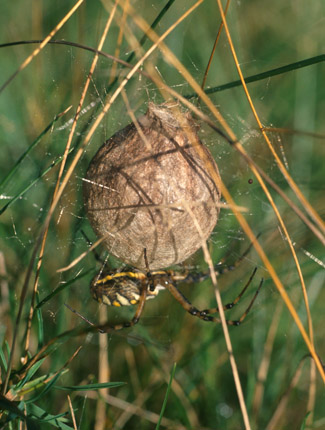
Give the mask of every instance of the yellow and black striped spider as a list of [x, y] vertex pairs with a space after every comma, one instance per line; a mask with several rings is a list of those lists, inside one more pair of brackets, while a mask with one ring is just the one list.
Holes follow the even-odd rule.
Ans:
[[[118, 307], [122, 306], [137, 305], [135, 314], [131, 321], [111, 326], [108, 328], [116, 330], [133, 326], [139, 321], [146, 300], [156, 297], [160, 290], [167, 289], [186, 311], [195, 316], [205, 321], [220, 323], [220, 319], [212, 315], [218, 312], [218, 308], [199, 310], [191, 304], [187, 298], [180, 292], [176, 285], [183, 283], [199, 283], [208, 278], [211, 274], [207, 273], [179, 272], [172, 270], [147, 271], [146, 273], [132, 269], [127, 269], [124, 271], [117, 271], [108, 273], [102, 272], [93, 279], [91, 283], [91, 293], [96, 300], [109, 306], [114, 306]], [[234, 269], [243, 259], [248, 252], [250, 248], [231, 266], [227, 266], [221, 263], [215, 265], [214, 269], [217, 276]], [[227, 325], [240, 325], [243, 321], [252, 307], [254, 302], [263, 283], [262, 279], [256, 292], [248, 307], [239, 319], [235, 321], [227, 320]], [[252, 281], [257, 269], [255, 268], [248, 281], [240, 293], [234, 301], [224, 306], [224, 310], [230, 309], [238, 303]], [[144, 256], [147, 267], [146, 255], [144, 251]]]

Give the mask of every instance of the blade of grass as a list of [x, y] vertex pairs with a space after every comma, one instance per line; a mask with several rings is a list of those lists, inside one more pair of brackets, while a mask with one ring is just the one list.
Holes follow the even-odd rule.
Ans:
[[47, 126], [27, 149], [19, 158], [15, 164], [8, 173], [3, 179], [0, 183], [0, 187], [3, 187], [15, 173], [19, 167], [22, 162], [30, 152], [41, 140], [45, 135], [53, 126], [56, 121], [68, 112], [71, 108], [71, 106], [65, 110], [57, 115], [55, 117]]
[[[150, 26], [150, 29], [155, 29], [156, 27], [162, 19], [163, 17], [175, 1], [176, 0], [169, 0], [166, 4], [162, 9], [153, 22]], [[148, 34], [146, 33], [145, 33], [139, 42], [139, 46], [142, 47], [148, 38]], [[131, 62], [133, 59], [135, 55], [135, 54], [134, 50], [127, 59], [127, 62]]]
[[[43, 318], [42, 313], [40, 309], [37, 309], [36, 312], [37, 321], [38, 325], [38, 334], [37, 338], [38, 342], [38, 347], [41, 347], [44, 343], [44, 329]], [[37, 293], [36, 301], [37, 299], [37, 303], [39, 303], [39, 296]]]
[[63, 268], [57, 270], [58, 274], [59, 273], [69, 270], [77, 264], [85, 257], [90, 253], [92, 252], [96, 252], [95, 250], [98, 245], [105, 240], [106, 236], [103, 236], [103, 237], [99, 239], [88, 248], [87, 251], [86, 251], [82, 253], [74, 260], [67, 266]]
[[[246, 84], [257, 82], [278, 75], [283, 74], [320, 63], [325, 61], [325, 54], [312, 57], [272, 69], [256, 74], [244, 77]], [[65, 45], [83, 49], [98, 54], [129, 68], [132, 67], [130, 63], [134, 57], [134, 53], [130, 54], [126, 61], [115, 57], [105, 52], [99, 51], [94, 48], [77, 43], [65, 40], [51, 40], [47, 44]], [[228, 83], [206, 89], [203, 91], [207, 95], [233, 88], [243, 85], [240, 79]], [[43, 41], [38, 39], [39, 40], [25, 40], [0, 44], [0, 48], [2, 48], [26, 44], [39, 44]], [[182, 96], [187, 99], [193, 99], [198, 97], [198, 93], [192, 93]], [[150, 28], [155, 29], [154, 22]], [[110, 86], [106, 88], [106, 92], [109, 92]], [[139, 43], [143, 47], [142, 38]], [[296, 131], [288, 130], [289, 134]], [[148, 38], [147, 33], [143, 37]], [[172, 0], [173, 3], [176, 0]]]
[[48, 377], [52, 378], [48, 381], [47, 380], [39, 384], [38, 384], [31, 388], [26, 390], [25, 389], [21, 390], [21, 395], [23, 396], [31, 393], [34, 391], [38, 392], [35, 395], [24, 402], [27, 404], [31, 404], [34, 403], [40, 399], [48, 392], [49, 392], [55, 383], [60, 377], [63, 372], [62, 372], [55, 375], [44, 375], [48, 380]]
[[7, 360], [6, 360], [4, 352], [2, 346], [0, 348], [0, 363], [1, 363], [4, 370], [5, 371], [7, 371]]
[[311, 413], [312, 412], [308, 412], [304, 418], [304, 419], [300, 428], [300, 430], [305, 430], [306, 428], [306, 424], [309, 417]]
[[92, 270], [91, 269], [78, 275], [72, 279], [63, 284], [56, 288], [53, 292], [48, 295], [37, 304], [35, 308], [37, 310], [39, 309], [46, 303], [50, 300], [56, 295], [62, 291], [67, 288], [76, 281], [80, 279], [89, 274]]
[[[108, 394], [103, 397], [106, 402], [110, 405], [117, 408], [121, 409], [123, 411], [127, 411], [143, 419], [155, 424], [158, 422], [159, 416], [155, 413], [144, 409], [137, 405], [133, 403], [126, 402], [126, 401], [120, 398], [115, 397], [109, 394]], [[162, 425], [167, 428], [174, 428], [175, 426], [173, 421], [163, 417], [162, 421]], [[96, 393], [96, 397], [90, 392], [88, 396], [91, 398], [98, 398]], [[182, 430], [187, 430], [182, 426], [178, 426], [177, 429]]]
[[[220, 291], [218, 287], [216, 274], [211, 256], [200, 225], [189, 206], [188, 202], [183, 202], [185, 208], [190, 215], [195, 226], [200, 236], [202, 241], [201, 245], [205, 260], [209, 267], [210, 275], [215, 291], [216, 300], [225, 341], [229, 356], [229, 360], [232, 371], [242, 416], [245, 427], [246, 430], [251, 430], [251, 427], [248, 414], [239, 373], [234, 354], [231, 340], [226, 319]], [[220, 178], [214, 178], [216, 184], [221, 183]], [[210, 166], [207, 162], [206, 166], [210, 174], [212, 173], [209, 169]], [[204, 157], [201, 158], [206, 161]]]
[[27, 406], [30, 412], [26, 414], [22, 411], [25, 411], [26, 406], [25, 402], [17, 402], [11, 401], [1, 395], [0, 398], [0, 409], [3, 411], [8, 411], [9, 415], [7, 419], [7, 424], [13, 420], [17, 418], [26, 423], [29, 430], [38, 430], [40, 427], [40, 423], [46, 422], [53, 425], [57, 428], [64, 430], [74, 430], [64, 423], [68, 421], [63, 417], [67, 414], [51, 415], [44, 410], [33, 404]]
[[[169, 0], [165, 6], [163, 7], [161, 11], [153, 22], [150, 27], [150, 29], [155, 29], [156, 27], [162, 19], [163, 17], [172, 5], [173, 4], [175, 0]], [[105, 91], [106, 94], [109, 94], [114, 86], [117, 82], [118, 80], [118, 76], [114, 78], [114, 79], [107, 87]], [[138, 43], [140, 48], [141, 48], [148, 39], [148, 35], [145, 31], [145, 33]], [[134, 58], [136, 54], [136, 52], [134, 51], [130, 53], [130, 54], [127, 58], [126, 63], [131, 63]]]
[[[174, 377], [173, 382], [173, 394], [177, 397], [183, 408], [183, 414], [185, 415], [187, 424], [191, 428], [199, 428], [200, 424], [196, 408], [192, 403], [185, 388], [182, 383], [179, 383]], [[158, 358], [157, 366], [163, 366], [160, 370], [161, 378], [166, 379], [169, 372], [167, 364], [161, 363], [161, 360]], [[210, 347], [213, 342], [212, 337], [206, 344]], [[203, 346], [204, 349], [204, 345], [200, 342], [200, 351]]]
[[[129, 68], [132, 68], [131, 62], [135, 55], [135, 51], [131, 52], [126, 61], [124, 61], [111, 55], [101, 51], [79, 44], [73, 42], [61, 41], [50, 41], [49, 43], [67, 44], [73, 46], [83, 49], [85, 49], [110, 59], [117, 63]], [[153, 29], [157, 26], [174, 2], [176, 0], [169, 0], [165, 6], [164, 6], [151, 25], [150, 28]], [[105, 88], [105, 94], [109, 94], [118, 80], [118, 76]], [[139, 42], [139, 47], [142, 47], [148, 38], [148, 34], [146, 32]], [[99, 102], [93, 114], [93, 118], [95, 116], [101, 106]], [[81, 134], [84, 134], [88, 128], [88, 124], [86, 124]], [[137, 73], [145, 75], [147, 74], [141, 70], [137, 70]], [[10, 44], [5, 44], [0, 46], [10, 46]], [[31, 43], [35, 43], [32, 40]], [[150, 78], [149, 76], [146, 77]]]
[[[245, 77], [244, 78], [246, 84], [251, 83], [270, 78], [271, 77], [286, 73], [293, 71], [316, 64], [320, 63], [325, 61], [325, 54], [317, 56], [315, 56], [307, 59], [292, 63], [263, 72]], [[242, 85], [242, 81], [240, 79], [235, 81], [229, 82], [225, 84], [204, 90], [205, 94], [211, 94], [240, 86]], [[198, 96], [197, 93], [194, 93], [183, 96], [188, 99], [195, 98]]]
[[162, 419], [166, 408], [167, 402], [171, 388], [172, 382], [174, 378], [176, 369], [176, 363], [174, 363], [171, 373], [169, 382], [167, 388], [164, 400], [162, 406], [158, 421], [156, 426], [156, 430], [159, 430], [161, 422]]
[[[43, 360], [40, 360], [31, 367], [28, 371], [25, 377], [17, 384], [15, 388], [16, 390], [20, 390], [23, 387], [32, 379], [34, 375], [38, 370], [43, 363], [45, 359], [41, 359]], [[42, 377], [43, 379], [45, 378], [43, 377]]]
[[96, 391], [105, 388], [112, 388], [119, 387], [126, 384], [125, 382], [107, 382], [103, 383], [99, 383], [89, 384], [77, 386], [56, 386], [55, 388], [60, 390], [77, 391]]
[[[24, 194], [30, 190], [37, 182], [45, 176], [55, 167], [60, 163], [62, 162], [63, 158], [63, 156], [59, 156], [56, 160], [52, 162], [50, 166], [46, 169], [35, 179], [26, 187], [18, 193], [17, 192], [16, 196], [9, 200], [7, 204], [3, 206], [0, 210], [0, 215], [1, 215], [14, 203], [18, 200], [22, 198]], [[74, 150], [72, 149], [71, 148], [70, 153]]]
[[73, 427], [67, 425], [68, 419], [66, 418], [67, 412], [56, 415], [49, 414], [43, 409], [39, 407], [34, 404], [30, 404], [26, 407], [28, 412], [26, 418], [30, 418], [37, 421], [40, 424], [44, 423], [53, 425], [53, 426], [62, 430], [73, 430]]
[[25, 375], [20, 376], [23, 378], [19, 386], [21, 386], [21, 390], [16, 393], [20, 396], [23, 396], [32, 391], [38, 390], [41, 387], [43, 387], [42, 392], [38, 394], [31, 401], [29, 398], [28, 403], [33, 402], [44, 394], [50, 389], [55, 382], [60, 376], [68, 371], [68, 366], [72, 361], [78, 354], [81, 348], [81, 345], [68, 359], [63, 365], [60, 369], [55, 372], [48, 375], [44, 375], [41, 377], [29, 382], [28, 381], [35, 373], [43, 362], [42, 358], [33, 362], [36, 364], [31, 364], [26, 367], [27, 373], [25, 371]]

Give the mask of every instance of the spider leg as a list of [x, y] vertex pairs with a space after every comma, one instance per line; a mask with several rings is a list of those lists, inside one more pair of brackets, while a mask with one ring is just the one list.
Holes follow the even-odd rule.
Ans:
[[[186, 311], [192, 315], [204, 320], [211, 321], [212, 317], [203, 315], [197, 308], [193, 306], [189, 300], [183, 295], [173, 283], [170, 282], [165, 284], [165, 287], [180, 304]], [[219, 320], [215, 322], [220, 322], [220, 320]]]
[[143, 311], [147, 295], [147, 283], [143, 282], [141, 288], [140, 296], [135, 314], [131, 321], [113, 325], [107, 323], [99, 325], [95, 324], [65, 303], [64, 305], [71, 311], [78, 316], [88, 324], [97, 329], [99, 333], [104, 334], [112, 331], [113, 330], [120, 330], [124, 328], [128, 328], [133, 326], [138, 323], [139, 320]]
[[[244, 313], [241, 316], [238, 320], [232, 321], [226, 321], [228, 325], [235, 325], [237, 326], [241, 324], [245, 319], [252, 307], [256, 299], [263, 284], [264, 280], [263, 278], [262, 278], [258, 287], [253, 297]], [[225, 310], [231, 309], [235, 304], [237, 304], [240, 299], [255, 275], [256, 269], [255, 269], [248, 282], [242, 291], [239, 295], [235, 300], [235, 301], [231, 303], [224, 306], [223, 307], [224, 311]], [[211, 309], [205, 310], [201, 312], [202, 316], [210, 316], [206, 314], [219, 312], [218, 308], [213, 308], [215, 309]]]
[[[223, 262], [227, 260], [227, 255], [218, 263], [214, 265], [214, 270], [217, 276], [222, 275], [234, 270], [238, 267], [248, 254], [253, 246], [253, 241], [236, 261], [229, 265], [228, 265]], [[210, 272], [206, 272], [204, 273], [201, 272], [197, 273], [190, 273], [186, 276], [184, 276], [183, 282], [189, 283], [193, 283], [202, 282], [210, 277]], [[260, 236], [260, 232], [256, 237], [256, 240]]]
[[[216, 323], [221, 323], [221, 319], [207, 314], [212, 313], [218, 312], [217, 307], [211, 310], [215, 312], [210, 312], [210, 310], [201, 311], [191, 304], [191, 303], [178, 289], [173, 283], [167, 283], [165, 286], [173, 296], [188, 313], [201, 319], [205, 321], [208, 321]], [[227, 325], [234, 325], [238, 326], [243, 322], [253, 305], [259, 292], [264, 280], [262, 279], [256, 292], [248, 307], [239, 319], [235, 321], [233, 320], [226, 320]], [[236, 299], [236, 303], [238, 302], [252, 280], [254, 275], [255, 275], [256, 269], [255, 269], [244, 289]], [[230, 309], [227, 305], [224, 308], [225, 310]]]
[[235, 325], [240, 325], [244, 320], [251, 309], [254, 303], [261, 288], [263, 284], [264, 280], [262, 277], [261, 280], [257, 290], [256, 291], [253, 298], [250, 303], [246, 310], [239, 319], [236, 323], [238, 323]]
[[[253, 241], [244, 252], [244, 253], [237, 258], [231, 265], [223, 264], [227, 257], [223, 258], [221, 262], [216, 264], [214, 267], [214, 269], [217, 274], [218, 275], [222, 275], [229, 272], [234, 270], [238, 267], [248, 254], [253, 246]], [[258, 237], [260, 235], [257, 235], [257, 239]]]
[[[232, 309], [240, 300], [244, 294], [251, 283], [256, 273], [257, 269], [258, 268], [255, 268], [248, 281], [242, 290], [239, 294], [232, 302], [225, 305], [223, 307], [224, 310]], [[214, 308], [208, 309], [206, 309], [202, 311], [203, 313], [208, 314], [218, 313], [219, 311], [218, 307]]]

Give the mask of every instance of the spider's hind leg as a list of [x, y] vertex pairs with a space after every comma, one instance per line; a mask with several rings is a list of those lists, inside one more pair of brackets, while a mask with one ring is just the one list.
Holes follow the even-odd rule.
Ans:
[[[227, 261], [228, 257], [227, 255], [218, 263], [214, 266], [214, 269], [217, 274], [218, 275], [222, 275], [231, 271], [232, 271], [238, 267], [249, 253], [251, 251], [254, 242], [251, 242], [249, 246], [247, 248], [233, 263], [229, 265], [225, 264], [225, 261]], [[256, 235], [256, 240], [258, 239], [261, 234], [262, 233], [260, 233]]]

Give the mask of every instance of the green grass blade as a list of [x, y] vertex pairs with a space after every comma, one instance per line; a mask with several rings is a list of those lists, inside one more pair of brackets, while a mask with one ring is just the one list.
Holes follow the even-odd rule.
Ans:
[[33, 397], [27, 400], [25, 404], [34, 403], [45, 395], [51, 389], [62, 374], [62, 373], [66, 373], [66, 371], [63, 372], [61, 372], [53, 377], [48, 383], [44, 384], [43, 383], [40, 391], [38, 386], [37, 389], [37, 394]]
[[171, 374], [168, 386], [166, 392], [163, 404], [161, 410], [160, 414], [159, 419], [156, 426], [156, 430], [159, 430], [161, 421], [163, 417], [165, 410], [167, 402], [171, 388], [172, 382], [173, 381], [176, 369], [176, 363], [174, 363]]
[[108, 382], [104, 383], [99, 383], [91, 384], [76, 386], [62, 386], [64, 387], [56, 386], [55, 388], [62, 390], [77, 391], [90, 391], [97, 390], [105, 388], [113, 388], [125, 385], [125, 382]]
[[[52, 162], [50, 166], [46, 169], [33, 181], [26, 187], [22, 190], [5, 205], [0, 211], [0, 215], [2, 215], [13, 203], [19, 199], [28, 191], [41, 179], [48, 173], [57, 165], [62, 161], [63, 156], [59, 156], [56, 160]], [[71, 153], [73, 149], [72, 149], [68, 152]]]
[[0, 187], [3, 187], [15, 173], [19, 167], [22, 162], [33, 148], [39, 143], [44, 135], [51, 129], [54, 124], [63, 114], [61, 113], [57, 115], [56, 115], [54, 119], [49, 123], [41, 133], [27, 149], [19, 158], [15, 164], [9, 172], [0, 183]]
[[[9, 358], [10, 358], [10, 348], [7, 340], [5, 340], [3, 346], [5, 347], [3, 348], [2, 346], [0, 349], [0, 362], [1, 362], [3, 367], [5, 371], [7, 371]], [[5, 355], [5, 353], [4, 348], [5, 348], [7, 354], [8, 360], [8, 362]]]
[[32, 378], [44, 361], [46, 359], [41, 359], [30, 368], [27, 373], [25, 377], [17, 384], [16, 389], [17, 390], [18, 390], [26, 385]]
[[[38, 342], [38, 348], [40, 348], [43, 346], [44, 342], [44, 330], [43, 317], [41, 312], [39, 308], [37, 308], [35, 309], [38, 325], [38, 334], [37, 338]], [[39, 294], [37, 291], [36, 301], [37, 299], [37, 305], [39, 302]]]
[[76, 281], [80, 279], [85, 276], [93, 270], [89, 270], [79, 275], [56, 288], [53, 292], [48, 295], [42, 300], [38, 303], [35, 309], [37, 310], [41, 308], [44, 304], [50, 300], [56, 295], [68, 287]]
[[28, 413], [27, 417], [37, 419], [39, 423], [45, 423], [50, 424], [57, 428], [64, 430], [73, 430], [73, 427], [69, 426], [65, 423], [69, 420], [64, 416], [68, 414], [67, 413], [63, 413], [58, 415], [53, 415], [49, 414], [44, 410], [34, 404], [30, 404], [27, 408]]
[[[172, 5], [173, 4], [175, 0], [169, 0], [165, 6], [163, 8], [151, 25], [150, 28], [152, 31], [157, 26], [165, 14]], [[118, 80], [118, 77], [115, 77], [115, 78], [108, 86], [105, 91], [106, 94], [109, 94], [114, 86]], [[142, 47], [148, 38], [148, 37], [147, 33], [143, 35], [143, 36], [139, 42], [140, 47]], [[134, 59], [135, 55], [135, 51], [134, 51], [132, 52], [131, 52], [126, 61], [129, 63]], [[100, 106], [98, 103], [96, 110], [97, 111]]]
[[[313, 57], [283, 66], [250, 76], [244, 78], [246, 84], [269, 78], [275, 76], [292, 71], [319, 63], [325, 61], [325, 54]], [[237, 80], [225, 84], [207, 89], [204, 91], [206, 94], [210, 94], [226, 90], [232, 88], [237, 87], [242, 85], [241, 80]], [[192, 94], [190, 95], [184, 96], [188, 99], [195, 97], [197, 97], [197, 94]]]
[[306, 428], [306, 422], [308, 418], [311, 413], [311, 411], [307, 412], [306, 416], [305, 416], [301, 426], [300, 430], [305, 430]]
[[[169, 0], [166, 4], [153, 22], [150, 27], [151, 30], [155, 29], [156, 27], [159, 23], [170, 7], [171, 7], [175, 0]], [[147, 34], [144, 34], [140, 41], [139, 40], [139, 45], [142, 47], [148, 38]], [[135, 54], [134, 50], [129, 56], [126, 61], [130, 63], [133, 59], [135, 55]]]
[[0, 347], [0, 361], [4, 370], [5, 370], [6, 373], [7, 370], [7, 360], [6, 360], [4, 352], [2, 347]]

